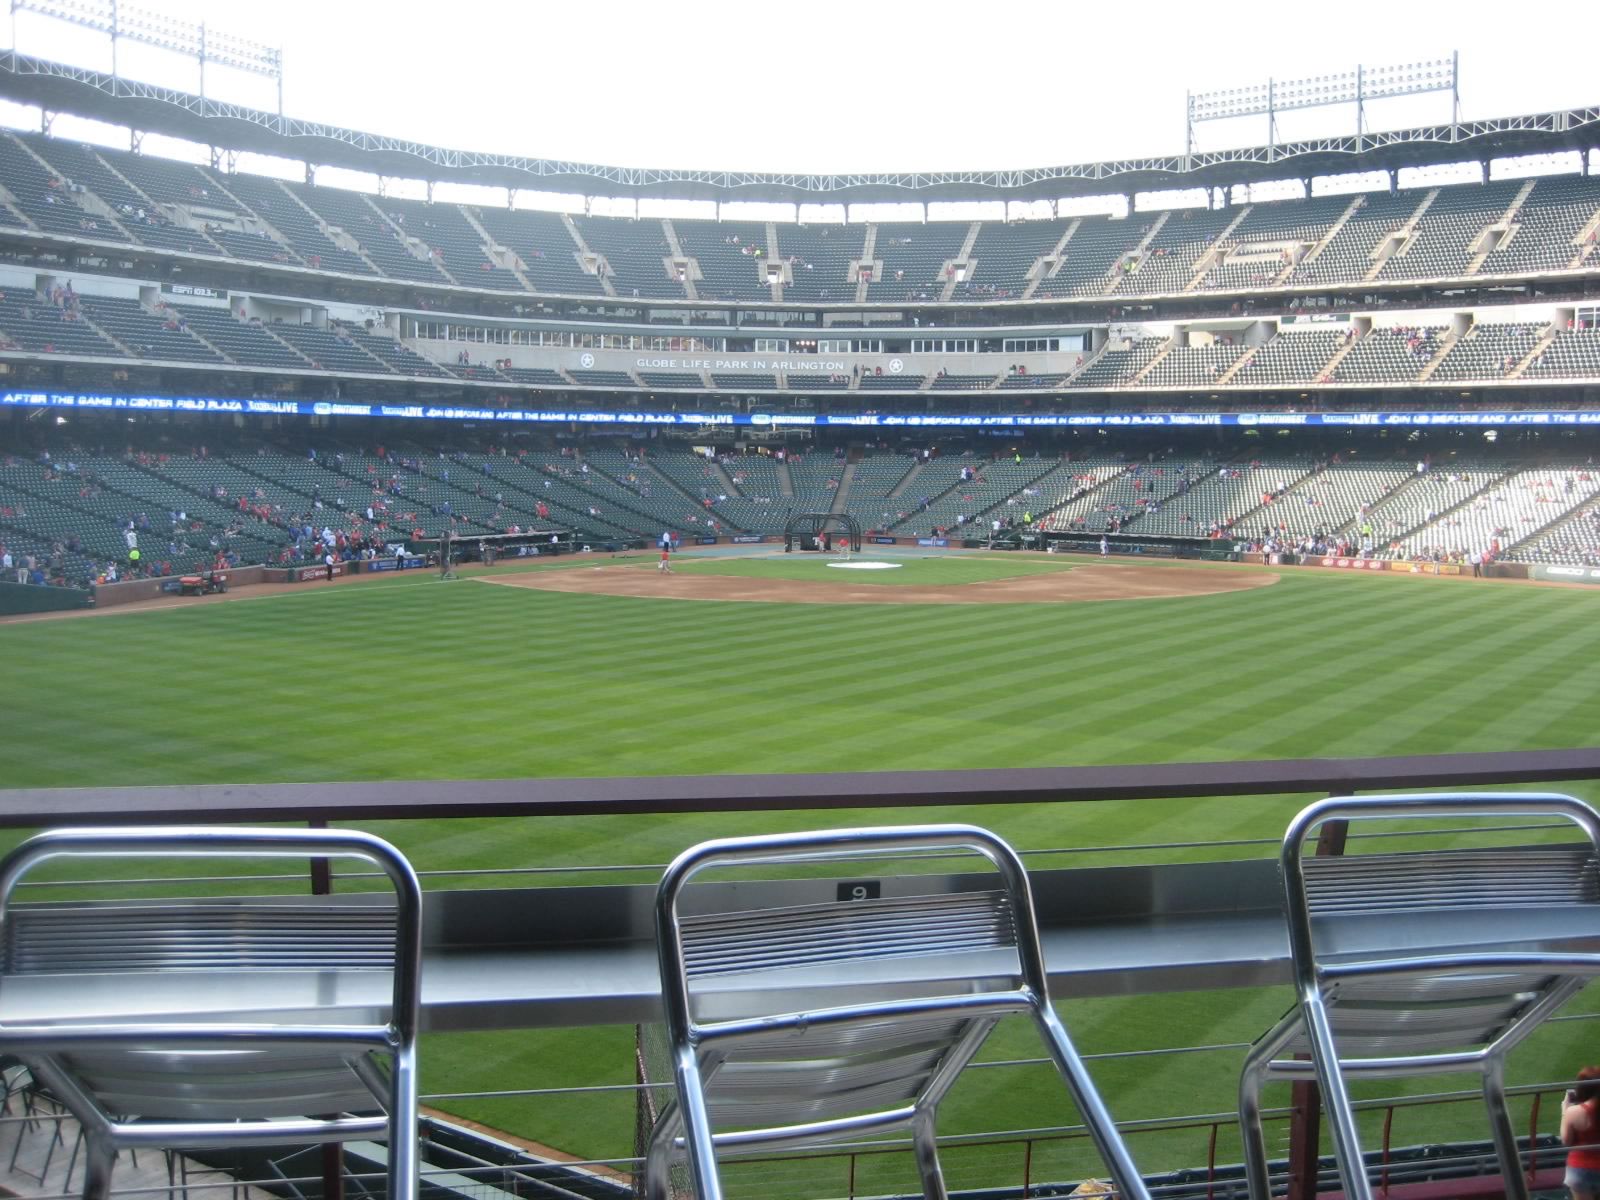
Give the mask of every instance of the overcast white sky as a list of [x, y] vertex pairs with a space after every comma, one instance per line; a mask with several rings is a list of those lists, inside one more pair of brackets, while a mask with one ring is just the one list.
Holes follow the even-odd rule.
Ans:
[[[622, 164], [803, 171], [938, 169], [1042, 165], [1181, 150], [1185, 89], [1203, 90], [1432, 57], [1460, 49], [1464, 116], [1491, 116], [1600, 102], [1600, 4], [1560, 4], [1526, 25], [1498, 5], [1471, 20], [1472, 4], [1436, 10], [1391, 10], [1297, 4], [1259, 8], [1156, 2], [1099, 6], [1062, 1], [952, 4], [890, 0], [817, 0], [801, 5], [758, 0], [576, 4], [523, 0], [462, 0], [394, 5], [301, 0], [246, 4], [205, 0], [145, 0], [143, 4], [284, 47], [286, 109], [290, 114], [448, 146]], [[109, 61], [103, 40], [33, 15], [17, 16], [19, 48], [48, 57]], [[1438, 96], [1375, 106], [1376, 123], [1397, 125], [1447, 114], [1447, 101]], [[182, 83], [183, 65], [128, 49], [126, 70]], [[258, 84], [217, 72], [215, 92], [242, 100], [269, 100]], [[1256, 128], [1208, 127], [1210, 146], [1261, 138]], [[1284, 135], [1318, 131], [1316, 117], [1284, 117]], [[1348, 128], [1354, 113], [1336, 109], [1333, 124]]]
[[[1465, 117], [1503, 115], [1599, 102], [1600, 4], [1557, 5], [1526, 24], [1499, 6], [1407, 9], [1304, 5], [1230, 7], [1150, 0], [1136, 5], [1085, 5], [1068, 0], [962, 4], [892, 0], [816, 0], [800, 5], [758, 0], [561, 4], [535, 0], [455, 0], [450, 4], [370, 4], [320, 0], [144, 0], [144, 5], [284, 47], [288, 114], [446, 146], [625, 165], [833, 172], [1053, 165], [1182, 150], [1185, 93], [1301, 76], [1461, 54], [1461, 103]], [[17, 46], [26, 53], [102, 67], [110, 65], [105, 39], [26, 13], [16, 16]], [[1368, 121], [1379, 128], [1448, 119], [1449, 97], [1436, 95], [1376, 104]], [[193, 90], [195, 69], [167, 54], [126, 48], [123, 73]], [[1280, 138], [1350, 130], [1353, 109], [1283, 116]], [[258, 80], [216, 70], [211, 91], [219, 97], [271, 107], [273, 93]], [[1264, 120], [1202, 125], [1201, 149], [1263, 141]]]

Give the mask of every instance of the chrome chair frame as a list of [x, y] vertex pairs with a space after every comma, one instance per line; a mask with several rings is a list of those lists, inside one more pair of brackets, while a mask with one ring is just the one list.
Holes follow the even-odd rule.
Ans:
[[[1372, 1200], [1346, 1077], [1389, 1078], [1459, 1071], [1478, 1072], [1505, 1187], [1511, 1200], [1528, 1200], [1527, 1185], [1504, 1094], [1505, 1056], [1600, 971], [1600, 954], [1566, 949], [1574, 932], [1530, 919], [1511, 938], [1431, 949], [1404, 944], [1392, 951], [1317, 954], [1315, 928], [1329, 934], [1343, 917], [1388, 914], [1391, 921], [1426, 909], [1449, 909], [1450, 881], [1433, 878], [1426, 895], [1392, 900], [1386, 908], [1382, 895], [1347, 891], [1320, 904], [1308, 889], [1305, 841], [1323, 822], [1407, 818], [1565, 818], [1585, 835], [1590, 846], [1582, 862], [1561, 864], [1564, 874], [1547, 889], [1556, 904], [1593, 905], [1595, 921], [1585, 941], [1600, 939], [1600, 817], [1590, 806], [1568, 795], [1540, 793], [1457, 793], [1327, 798], [1299, 812], [1286, 831], [1279, 858], [1295, 992], [1295, 1007], [1251, 1047], [1241, 1074], [1238, 1112], [1251, 1200], [1269, 1200], [1272, 1195], [1259, 1093], [1268, 1079], [1315, 1080], [1328, 1116], [1341, 1184], [1347, 1200]], [[1494, 908], [1546, 913], [1549, 900], [1503, 896], [1481, 876], [1459, 882], [1458, 912]], [[1341, 991], [1359, 1002], [1381, 1000], [1389, 1012], [1358, 1014], [1339, 1032]], [[1443, 850], [1408, 855], [1313, 859], [1320, 864], [1411, 860], [1462, 852]], [[1340, 1056], [1338, 1037], [1371, 1042], [1371, 1054]], [[1309, 1060], [1281, 1057], [1299, 1042], [1309, 1051]], [[1410, 1053], [1394, 1042], [1407, 1036], [1424, 1041]], [[1453, 1021], [1448, 1004], [1469, 1006]], [[1582, 898], [1570, 895], [1573, 884], [1581, 885]], [[1516, 860], [1507, 854], [1508, 873]]]
[[[1026, 869], [1009, 845], [995, 835], [972, 825], [944, 825], [851, 829], [708, 841], [683, 852], [666, 870], [656, 897], [656, 931], [667, 1032], [677, 1096], [653, 1129], [646, 1160], [646, 1196], [666, 1200], [671, 1191], [670, 1160], [679, 1149], [686, 1151], [693, 1190], [699, 1200], [723, 1200], [716, 1151], [817, 1144], [835, 1137], [910, 1127], [917, 1166], [928, 1200], [947, 1200], [936, 1142], [936, 1118], [939, 1103], [1002, 1015], [1030, 1015], [1083, 1117], [1091, 1137], [1125, 1200], [1149, 1200], [1149, 1192], [1051, 1001]], [[704, 1022], [694, 1016], [679, 904], [688, 881], [708, 868], [896, 857], [961, 850], [975, 852], [995, 867], [1011, 909], [1016, 966], [1007, 972], [1015, 986], [985, 990], [953, 991], [935, 995], [879, 999], [828, 1007]], [[890, 1021], [953, 1020], [956, 1031], [912, 1102], [875, 1112], [714, 1134], [707, 1095], [730, 1052], [782, 1033], [797, 1035], [867, 1025], [881, 1031]]]
[[[3, 980], [0, 976], [0, 1052], [15, 1054], [80, 1122], [87, 1144], [83, 1194], [86, 1200], [105, 1200], [117, 1151], [124, 1147], [190, 1148], [335, 1142], [375, 1137], [388, 1141], [388, 1193], [392, 1200], [412, 1200], [418, 1192], [416, 1047], [421, 973], [421, 890], [415, 873], [400, 852], [380, 838], [356, 831], [298, 830], [210, 827], [154, 827], [146, 828], [87, 828], [44, 832], [21, 844], [0, 865], [0, 931], [9, 943], [17, 910], [11, 902], [17, 885], [32, 869], [52, 859], [186, 857], [359, 859], [380, 869], [394, 888], [396, 902], [389, 1020], [371, 1024], [169, 1021], [13, 1024], [3, 1019]], [[292, 1050], [337, 1058], [370, 1090], [382, 1115], [224, 1120], [173, 1119], [135, 1120], [110, 1113], [70, 1067], [72, 1053], [133, 1054], [155, 1048], [180, 1055]], [[205, 1079], [185, 1085], [185, 1101], [204, 1103]], [[375, 1054], [390, 1058], [387, 1076], [371, 1059]], [[249, 979], [249, 964], [240, 964], [241, 978]]]

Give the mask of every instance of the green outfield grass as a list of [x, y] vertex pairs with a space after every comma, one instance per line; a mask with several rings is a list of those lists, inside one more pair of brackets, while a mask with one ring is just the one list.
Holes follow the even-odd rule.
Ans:
[[[1200, 598], [1032, 607], [735, 605], [571, 595], [415, 577], [307, 589], [294, 595], [0, 627], [6, 678], [0, 706], [8, 787], [999, 767], [1554, 748], [1594, 744], [1600, 729], [1600, 595], [1580, 590], [1288, 571], [1274, 587]], [[591, 819], [423, 821], [374, 825], [425, 870], [617, 863], [640, 865], [621, 880], [647, 882], [676, 851], [705, 836], [876, 820], [975, 819], [1029, 849], [1277, 837], [1303, 796], [1227, 800], [755, 816], [696, 814]], [[434, 1034], [424, 1047], [425, 1092], [631, 1082], [631, 1029]], [[1283, 991], [1259, 990], [1064, 1003], [1069, 1023], [1086, 1053], [1249, 1041], [1286, 1007]], [[632, 1151], [632, 1101], [622, 1093], [441, 1102], [437, 1106], [581, 1155], [622, 1156]], [[1230, 1110], [1241, 1050], [1095, 1063], [1114, 1111], [1121, 1119]], [[1033, 1068], [973, 1071], [950, 1101], [948, 1130], [1029, 1129], [1072, 1118]], [[1558, 1078], [1591, 1058], [1592, 1025], [1573, 1023], [1545, 1031], [1514, 1062], [1516, 1079]], [[1015, 554], [999, 560], [930, 559], [852, 577], [912, 582], [914, 570], [997, 573], [1070, 566]], [[1397, 1119], [1396, 1143], [1484, 1132], [1478, 1108]], [[1147, 1169], [1203, 1161], [1207, 1131], [1134, 1141]], [[834, 576], [816, 560], [697, 561], [686, 554], [677, 569]], [[1128, 850], [1035, 863], [1171, 861], [1179, 852]], [[1035, 1054], [1025, 1031], [1003, 1027], [986, 1054], [992, 1059]], [[1265, 846], [1187, 851], [1215, 859], [1267, 854]], [[1237, 1161], [1237, 1142], [1224, 1130], [1221, 1158]]]

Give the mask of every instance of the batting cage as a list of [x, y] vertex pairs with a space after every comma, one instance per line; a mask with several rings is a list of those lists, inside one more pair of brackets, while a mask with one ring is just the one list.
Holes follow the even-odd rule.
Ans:
[[842, 513], [803, 513], [792, 516], [786, 523], [784, 533], [784, 553], [792, 552], [797, 544], [801, 550], [860, 553], [862, 541], [860, 525], [853, 516]]

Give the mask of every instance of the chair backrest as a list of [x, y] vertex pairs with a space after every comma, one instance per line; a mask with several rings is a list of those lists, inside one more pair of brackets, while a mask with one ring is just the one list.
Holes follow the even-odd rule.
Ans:
[[[967, 1060], [998, 1017], [984, 1006], [985, 998], [1027, 992], [1049, 1003], [1027, 876], [1011, 847], [989, 832], [965, 825], [849, 830], [714, 841], [693, 848], [668, 867], [657, 896], [657, 928], [668, 1036], [679, 1047], [722, 1034], [734, 1034], [716, 1051], [707, 1098], [712, 1124], [751, 1127], [822, 1121], [911, 1103]], [[962, 854], [987, 858], [996, 874], [886, 874], [867, 883], [836, 877], [830, 864]], [[803, 883], [722, 884], [709, 911], [703, 898], [683, 890], [691, 878], [710, 867], [776, 866], [788, 873], [815, 867]], [[963, 1012], [921, 1003], [953, 995], [972, 1006]]]
[[[1600, 969], [1600, 955], [1591, 953], [1600, 934], [1600, 817], [1584, 802], [1559, 794], [1457, 793], [1327, 799], [1309, 806], [1290, 824], [1280, 856], [1294, 972], [1301, 992], [1320, 987], [1327, 1003], [1342, 1058], [1415, 1058], [1489, 1050], [1503, 1054]], [[1575, 844], [1516, 844], [1313, 857], [1305, 852], [1307, 837], [1327, 821], [1360, 821], [1450, 817], [1485, 827], [1511, 819], [1520, 825], [1552, 818], [1569, 822], [1584, 840]], [[1284, 1046], [1283, 1054], [1306, 1049], [1304, 1033]], [[1515, 827], [1498, 826], [1499, 835], [1520, 836]]]
[[[416, 876], [399, 852], [379, 838], [355, 831], [160, 827], [143, 829], [90, 828], [43, 833], [22, 844], [0, 864], [0, 1014], [9, 989], [31, 977], [99, 977], [107, 1009], [140, 991], [137, 979], [204, 976], [190, 985], [208, 1009], [233, 1010], [233, 1015], [139, 1015], [107, 1011], [69, 1022], [0, 1020], [0, 1045], [22, 1056], [49, 1053], [104, 1113], [212, 1123], [374, 1109], [386, 1083], [365, 1068], [366, 1052], [414, 1049], [418, 1020], [421, 952], [421, 895]], [[16, 888], [33, 869], [55, 859], [178, 858], [357, 859], [379, 868], [391, 892], [333, 897], [287, 897], [280, 900], [213, 898], [16, 904]], [[377, 972], [389, 977], [387, 1019], [364, 1025], [348, 1016], [248, 1023], [237, 1016], [257, 1009], [263, 974]], [[128, 983], [105, 986], [126, 974]]]

